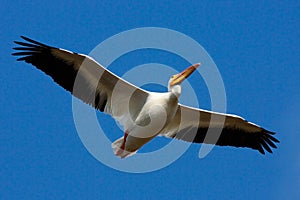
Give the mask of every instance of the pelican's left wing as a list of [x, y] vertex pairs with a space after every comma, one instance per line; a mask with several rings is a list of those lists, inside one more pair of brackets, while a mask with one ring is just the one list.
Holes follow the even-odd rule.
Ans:
[[274, 133], [247, 121], [239, 116], [219, 113], [193, 108], [179, 104], [177, 112], [175, 116], [168, 126], [164, 130], [166, 136], [190, 142], [199, 143], [215, 144], [221, 146], [246, 147], [258, 150], [260, 153], [265, 154], [264, 149], [271, 153], [273, 152], [270, 147], [277, 148], [275, 143], [280, 142], [273, 136]]
[[11, 55], [22, 56], [16, 60], [20, 61], [24, 61], [33, 65], [51, 77], [57, 83], [75, 96], [99, 110], [110, 114], [117, 119], [121, 119], [124, 115], [128, 116], [129, 108], [130, 106], [130, 114], [134, 117], [148, 97], [148, 92], [133, 85], [122, 79], [106, 69], [89, 56], [72, 52], [62, 49], [49, 46], [23, 36], [21, 36], [26, 42], [14, 41], [20, 46], [13, 49], [17, 51]]

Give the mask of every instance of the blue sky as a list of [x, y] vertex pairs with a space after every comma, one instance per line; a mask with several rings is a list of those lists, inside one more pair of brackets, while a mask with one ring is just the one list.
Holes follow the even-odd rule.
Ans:
[[[202, 2], [194, 1], [124, 1], [120, 2], [102, 1], [77, 2], [73, 1], [33, 1], [26, 3], [22, 1], [3, 1], [0, 9], [1, 21], [1, 53], [0, 90], [1, 104], [0, 127], [1, 133], [0, 156], [0, 199], [54, 199], [63, 198], [82, 199], [111, 198], [128, 199], [145, 198], [149, 199], [160, 198], [179, 199], [184, 197], [190, 199], [265, 199], [299, 199], [300, 171], [299, 140], [300, 116], [299, 20], [299, 2], [252, 1], [248, 3], [237, 1]], [[226, 91], [228, 113], [234, 113], [276, 132], [281, 142], [273, 154], [262, 155], [249, 149], [223, 148], [217, 147], [204, 159], [198, 159], [199, 145], [192, 145], [184, 155], [169, 166], [158, 171], [142, 174], [134, 174], [117, 171], [104, 165], [90, 155], [78, 137], [73, 119], [71, 95], [53, 83], [51, 79], [28, 64], [16, 62], [11, 55], [14, 40], [18, 40], [21, 34], [45, 43], [78, 52], [87, 54], [102, 41], [120, 32], [130, 29], [149, 26], [168, 28], [184, 33], [202, 45], [214, 60], [222, 76]], [[121, 75], [131, 68], [139, 64], [154, 62], [165, 64], [180, 70], [186, 67], [187, 62], [154, 50], [153, 52], [135, 52], [123, 56], [110, 67], [115, 74]], [[195, 77], [191, 77], [191, 83], [198, 91], [201, 107], [209, 109], [211, 104], [204, 83], [197, 84]], [[112, 121], [107, 124], [107, 128], [113, 130], [108, 137], [116, 139], [123, 134]], [[154, 149], [167, 142], [162, 137], [145, 146], [144, 151]]]

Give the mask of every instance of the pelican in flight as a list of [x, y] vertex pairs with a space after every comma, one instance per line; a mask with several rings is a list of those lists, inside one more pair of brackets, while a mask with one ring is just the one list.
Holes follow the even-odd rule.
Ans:
[[117, 76], [105, 68], [89, 56], [72, 52], [59, 48], [52, 47], [33, 40], [23, 36], [24, 42], [14, 41], [19, 46], [12, 49], [17, 50], [11, 55], [20, 56], [17, 61], [24, 61], [31, 64], [51, 77], [55, 82], [78, 98], [102, 112], [109, 114], [124, 127], [124, 136], [123, 136], [111, 144], [115, 155], [122, 158], [132, 155], [138, 151], [142, 146], [158, 135], [163, 135], [167, 137], [195, 143], [200, 143], [213, 144], [221, 146], [244, 147], [254, 149], [265, 155], [265, 150], [272, 153], [272, 148], [277, 148], [275, 144], [280, 142], [274, 137], [274, 133], [267, 130], [238, 116], [208, 111], [183, 105], [178, 102], [181, 92], [181, 83], [193, 73], [200, 64], [194, 64], [178, 74], [171, 76], [168, 85], [168, 92], [162, 93], [150, 92], [137, 87]]

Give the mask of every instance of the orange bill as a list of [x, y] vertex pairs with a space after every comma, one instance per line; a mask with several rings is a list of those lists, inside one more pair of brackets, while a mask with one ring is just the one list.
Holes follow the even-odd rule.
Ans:
[[185, 70], [178, 74], [174, 76], [172, 80], [170, 85], [173, 86], [171, 85], [179, 84], [191, 75], [196, 69], [196, 68], [200, 66], [200, 63], [197, 63], [193, 65], [185, 69]]

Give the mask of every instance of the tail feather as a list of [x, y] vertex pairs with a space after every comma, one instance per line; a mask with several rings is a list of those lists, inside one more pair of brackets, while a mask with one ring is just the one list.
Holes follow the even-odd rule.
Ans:
[[113, 150], [115, 155], [121, 158], [122, 158], [128, 157], [133, 155], [138, 151], [130, 152], [125, 150], [121, 148], [122, 145], [124, 141], [124, 137], [122, 137], [118, 139], [114, 142], [113, 142], [111, 146], [112, 146]]

